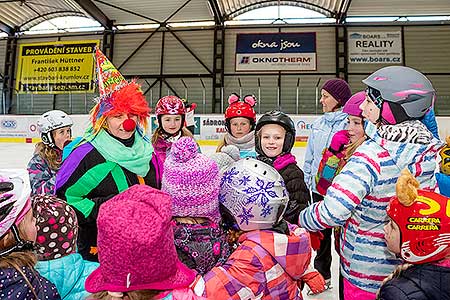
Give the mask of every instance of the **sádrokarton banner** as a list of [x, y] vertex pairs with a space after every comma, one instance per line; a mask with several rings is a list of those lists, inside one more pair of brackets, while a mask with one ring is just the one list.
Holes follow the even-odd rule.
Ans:
[[99, 45], [99, 41], [93, 40], [87, 40], [83, 41], [60, 41], [20, 45], [17, 74], [16, 79], [16, 89], [18, 93], [55, 94], [62, 93], [93, 92], [95, 88], [94, 79], [94, 62], [93, 55], [95, 47]]
[[316, 32], [309, 32], [307, 33], [272, 33], [250, 34], [238, 34], [236, 46], [236, 71], [312, 71], [316, 70], [317, 61], [316, 60]]

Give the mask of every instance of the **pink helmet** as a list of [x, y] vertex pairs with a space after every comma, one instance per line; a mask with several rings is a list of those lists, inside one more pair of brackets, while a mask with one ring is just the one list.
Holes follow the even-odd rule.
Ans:
[[343, 108], [343, 112], [348, 114], [349, 115], [353, 116], [362, 117], [362, 110], [360, 109], [360, 105], [365, 101], [366, 95], [365, 91], [361, 91], [356, 93], [352, 96], [349, 99], [345, 104]]
[[176, 96], [171, 95], [163, 97], [157, 102], [156, 106], [155, 111], [156, 116], [167, 115], [185, 115], [185, 107], [183, 101], [179, 98]]

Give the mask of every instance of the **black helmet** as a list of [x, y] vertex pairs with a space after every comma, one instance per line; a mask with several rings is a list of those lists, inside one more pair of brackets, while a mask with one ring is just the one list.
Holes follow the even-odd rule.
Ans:
[[[272, 110], [274, 111], [267, 112], [257, 121], [256, 128], [257, 133], [264, 125], [271, 124], [276, 124], [282, 126], [286, 131], [282, 152], [286, 153], [290, 152], [295, 142], [295, 136], [296, 134], [295, 125], [292, 119], [288, 115], [283, 112], [276, 110]], [[260, 155], [265, 156], [265, 155], [261, 148], [260, 139], [259, 134], [255, 134], [255, 148], [256, 152]]]

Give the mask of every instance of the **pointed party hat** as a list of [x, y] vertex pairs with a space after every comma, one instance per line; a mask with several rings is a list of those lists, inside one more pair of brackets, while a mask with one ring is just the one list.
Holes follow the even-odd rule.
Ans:
[[100, 96], [105, 96], [111, 94], [115, 89], [119, 87], [127, 84], [127, 82], [120, 72], [116, 68], [110, 61], [101, 51], [97, 46], [95, 55], [96, 57], [96, 65], [98, 77], [98, 84]]
[[97, 132], [104, 123], [104, 119], [108, 116], [119, 113], [124, 113], [138, 116], [140, 125], [145, 129], [147, 126], [147, 119], [150, 114], [150, 109], [141, 89], [139, 84], [134, 81], [128, 82], [116, 68], [102, 52], [97, 46], [95, 54], [99, 93], [99, 97], [95, 99], [97, 103], [93, 108], [91, 112], [91, 119], [94, 132]]

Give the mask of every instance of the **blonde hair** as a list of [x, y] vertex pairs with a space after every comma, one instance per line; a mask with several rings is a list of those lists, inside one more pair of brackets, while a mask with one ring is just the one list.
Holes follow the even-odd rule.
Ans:
[[364, 136], [362, 137], [353, 143], [349, 144], [346, 149], [345, 153], [345, 157], [344, 158], [346, 162], [351, 156], [352, 156], [355, 151], [366, 139], [366, 135], [362, 135]]
[[62, 162], [61, 159], [61, 155], [59, 151], [54, 148], [47, 145], [42, 142], [38, 142], [35, 147], [35, 153], [36, 153], [49, 164], [50, 168], [55, 171], [59, 170], [60, 167]]
[[390, 275], [385, 278], [381, 284], [380, 288], [377, 292], [376, 295], [376, 299], [380, 299], [379, 298], [380, 291], [382, 286], [394, 278], [398, 278], [401, 274], [402, 272], [406, 270], [413, 265], [408, 263], [404, 263], [406, 264], [399, 265]]
[[[37, 259], [36, 255], [31, 251], [20, 251], [14, 252], [0, 258], [0, 269], [9, 268], [14, 268], [17, 272], [21, 274], [29, 288], [37, 300], [38, 297], [31, 283], [22, 269], [24, 267], [28, 267], [35, 276], [39, 276], [39, 274], [35, 271], [34, 266], [36, 265]], [[0, 250], [8, 249], [13, 246], [16, 242], [11, 231], [9, 231], [0, 241]], [[23, 228], [23, 220], [18, 226], [19, 235], [22, 239], [26, 235]]]
[[[148, 290], [137, 290], [139, 291], [134, 291], [124, 292], [123, 295], [122, 299], [127, 300], [151, 300], [153, 299], [159, 294], [164, 291]], [[95, 293], [88, 297], [88, 300], [108, 300], [117, 299], [117, 297], [114, 297], [110, 295], [107, 291], [103, 291], [101, 292]]]
[[218, 146], [217, 147], [216, 152], [221, 152], [221, 149], [226, 146], [227, 146], [227, 144], [225, 140], [225, 135], [219, 142]]
[[[161, 127], [158, 127], [153, 134], [151, 140], [152, 144], [155, 144], [157, 141], [159, 137], [164, 138], [164, 133]], [[193, 134], [185, 127], [183, 126], [181, 129], [181, 137], [187, 136], [193, 138], [194, 138]]]

